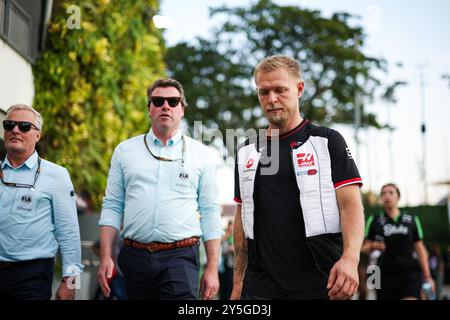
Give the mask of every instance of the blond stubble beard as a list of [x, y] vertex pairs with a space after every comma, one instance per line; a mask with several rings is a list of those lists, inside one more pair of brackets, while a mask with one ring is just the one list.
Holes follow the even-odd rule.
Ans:
[[275, 105], [271, 105], [266, 109], [265, 113], [266, 117], [270, 124], [274, 125], [278, 127], [279, 127], [287, 123], [291, 116], [294, 116], [295, 110], [291, 109], [287, 109], [283, 108], [283, 110], [281, 114], [277, 115], [271, 114], [270, 111], [271, 110], [279, 108]]

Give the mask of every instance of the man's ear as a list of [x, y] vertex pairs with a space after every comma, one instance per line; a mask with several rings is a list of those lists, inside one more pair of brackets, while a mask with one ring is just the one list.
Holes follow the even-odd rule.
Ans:
[[35, 139], [37, 139], [36, 143], [39, 142], [42, 135], [41, 131], [36, 131], [37, 133], [37, 138]]
[[297, 85], [297, 91], [298, 89], [297, 95], [299, 98], [303, 95], [304, 87], [304, 83], [303, 81], [299, 81]]
[[151, 115], [150, 110], [151, 106], [149, 105], [151, 104], [147, 105], [148, 117], [150, 119], [151, 119]]

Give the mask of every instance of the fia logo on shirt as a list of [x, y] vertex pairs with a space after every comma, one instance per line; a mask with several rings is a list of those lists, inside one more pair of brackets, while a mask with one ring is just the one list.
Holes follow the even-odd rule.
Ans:
[[181, 180], [186, 181], [189, 177], [188, 173], [182, 172], [180, 172], [179, 177]]
[[26, 204], [30, 204], [32, 201], [32, 196], [28, 194], [24, 194], [26, 195], [23, 195], [21, 199], [22, 203]]
[[18, 212], [22, 212], [22, 214], [26, 214], [32, 212], [33, 208], [32, 201], [33, 203], [33, 199], [31, 194], [25, 194], [21, 195], [17, 204], [16, 209]]

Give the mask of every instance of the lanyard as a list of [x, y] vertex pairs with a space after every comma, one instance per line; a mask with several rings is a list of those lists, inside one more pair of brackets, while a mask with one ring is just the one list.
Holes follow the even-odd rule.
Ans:
[[147, 149], [154, 159], [161, 161], [170, 162], [179, 161], [181, 160], [182, 166], [183, 167], [184, 167], [186, 152], [186, 144], [184, 135], [182, 135], [182, 159], [170, 159], [168, 158], [157, 156], [154, 154], [153, 154], [148, 145], [146, 140], [147, 134], [147, 132], [144, 136], [144, 143]]
[[41, 159], [42, 158], [38, 157], [38, 165], [37, 169], [35, 173], [34, 180], [32, 185], [28, 184], [18, 183], [12, 182], [8, 182], [4, 181], [4, 177], [2, 167], [3, 162], [0, 163], [0, 179], [1, 181], [4, 185], [19, 188], [30, 188], [32, 192], [33, 191], [35, 190], [35, 185], [37, 180], [40, 173], [40, 167]]

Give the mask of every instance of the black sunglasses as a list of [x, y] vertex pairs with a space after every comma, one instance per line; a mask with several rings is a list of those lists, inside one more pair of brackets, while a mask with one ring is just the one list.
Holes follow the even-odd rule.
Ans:
[[27, 132], [33, 128], [34, 129], [39, 131], [39, 130], [33, 123], [25, 121], [18, 121], [8, 120], [4, 120], [3, 122], [3, 126], [4, 130], [8, 131], [12, 131], [16, 125], [17, 125], [20, 131], [23, 132]]
[[174, 108], [177, 107], [181, 100], [181, 97], [168, 97], [154, 96], [150, 98], [149, 103], [153, 103], [155, 107], [162, 107], [166, 99], [170, 107]]

